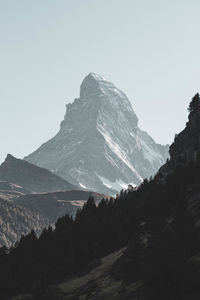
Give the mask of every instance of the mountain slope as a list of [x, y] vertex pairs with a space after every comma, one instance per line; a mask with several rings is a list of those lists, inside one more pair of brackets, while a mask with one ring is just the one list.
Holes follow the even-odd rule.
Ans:
[[27, 209], [16, 205], [10, 201], [5, 200], [0, 198], [0, 246], [7, 245], [5, 246], [10, 246], [20, 239], [21, 236], [29, 233], [33, 229], [37, 234], [41, 233], [42, 229], [49, 224], [46, 218], [39, 214], [31, 211]]
[[30, 191], [24, 189], [20, 186], [6, 181], [0, 181], [0, 191], [7, 191], [15, 193], [15, 192], [21, 194], [26, 194]]
[[80, 209], [87, 201], [89, 197], [93, 197], [98, 204], [105, 195], [96, 193], [95, 192], [76, 190], [70, 190], [70, 191], [35, 194], [23, 195], [18, 197], [14, 200], [15, 204], [19, 205], [28, 209], [34, 212], [40, 213], [47, 218], [51, 224], [55, 222], [60, 217], [65, 216], [63, 215], [67, 214], [75, 216], [77, 209]]
[[[74, 189], [75, 187], [71, 184], [63, 179], [50, 172], [49, 171], [29, 163], [23, 160], [16, 158], [9, 154], [8, 154], [5, 161], [0, 165], [0, 181], [8, 182], [8, 185], [10, 185], [10, 188], [17, 190], [21, 189], [28, 190], [30, 192], [49, 192], [54, 191]], [[4, 185], [4, 189], [6, 183], [1, 183], [0, 188]], [[16, 186], [19, 185], [19, 187]]]
[[[139, 225], [129, 241], [129, 245], [111, 268], [110, 273], [105, 276], [104, 270], [98, 272], [98, 279], [89, 277], [94, 271], [99, 270], [99, 266], [83, 277], [74, 278], [60, 285], [58, 292], [62, 293], [64, 299], [71, 299], [78, 296], [84, 299], [92, 299], [96, 295], [111, 299], [139, 299], [143, 300], [160, 299], [178, 299], [195, 300], [200, 298], [200, 290], [199, 286], [200, 280], [200, 187], [199, 179], [200, 173], [200, 97], [198, 93], [193, 99], [198, 104], [195, 109], [190, 110], [189, 119], [184, 130], [175, 137], [175, 141], [170, 147], [170, 158], [166, 164], [162, 166], [153, 180], [143, 183], [137, 190], [121, 195], [121, 209], [126, 209], [126, 221], [128, 217], [127, 210], [132, 211], [132, 217], [140, 219]], [[110, 257], [114, 256], [114, 252]]]
[[[200, 185], [200, 154], [194, 155], [198, 148], [200, 137], [200, 98], [198, 95], [197, 100], [198, 105], [195, 110], [190, 111], [189, 120], [183, 133], [177, 136], [172, 147], [178, 154], [170, 158], [166, 165], [162, 167], [155, 177], [145, 181], [136, 189], [131, 189], [124, 191], [114, 200], [107, 201], [102, 200], [97, 207], [91, 197], [74, 219], [67, 216], [61, 218], [56, 222], [55, 230], [45, 230], [38, 240], [26, 237], [16, 249], [11, 249], [8, 254], [0, 257], [1, 266], [0, 273], [0, 295], [5, 289], [5, 295], [15, 295], [26, 292], [30, 293], [30, 299], [49, 299], [53, 294], [55, 299], [127, 299], [150, 300], [154, 299], [171, 300], [185, 299], [186, 300], [199, 299], [200, 291]], [[190, 155], [182, 161], [181, 154], [187, 152], [184, 145], [188, 145]], [[51, 284], [58, 284], [60, 281], [61, 285], [53, 290]], [[17, 266], [13, 271], [13, 260]], [[48, 282], [46, 286], [40, 287], [44, 282]], [[114, 252], [124, 248], [124, 251]], [[28, 272], [32, 268], [35, 272]], [[19, 290], [12, 289], [17, 286]], [[99, 260], [104, 256], [105, 260]], [[167, 169], [162, 172], [163, 168]]]
[[[63, 300], [78, 299], [80, 298], [84, 300], [101, 299], [118, 299], [123, 293], [123, 298], [127, 299], [125, 296], [124, 290], [128, 288], [124, 285], [123, 285], [122, 281], [115, 281], [110, 275], [110, 271], [113, 266], [118, 259], [122, 256], [125, 249], [121, 249], [105, 257], [100, 260], [100, 264], [89, 272], [88, 273], [73, 279], [66, 281], [59, 285], [59, 289], [58, 290], [62, 296]], [[132, 288], [136, 289], [140, 284], [136, 285]]]
[[70, 182], [81, 187], [107, 194], [115, 193], [124, 188], [130, 183], [137, 186], [143, 179], [153, 175], [166, 160], [168, 156], [168, 146], [163, 146], [156, 144], [152, 138], [145, 132], [141, 131], [138, 127], [138, 119], [132, 108], [127, 96], [110, 82], [98, 75], [91, 73], [83, 80], [80, 89], [80, 98], [74, 100], [74, 102], [66, 105], [66, 114], [64, 119], [61, 124], [60, 130], [56, 136], [44, 144], [37, 150], [33, 153], [25, 158], [25, 160], [50, 170]]

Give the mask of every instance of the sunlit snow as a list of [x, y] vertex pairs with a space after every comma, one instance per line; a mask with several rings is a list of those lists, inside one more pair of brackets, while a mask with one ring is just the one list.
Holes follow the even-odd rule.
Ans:
[[142, 178], [137, 172], [129, 160], [125, 151], [121, 149], [119, 145], [113, 141], [108, 132], [107, 132], [99, 123], [97, 128], [98, 130], [102, 135], [107, 143], [108, 146], [115, 155], [126, 164], [129, 169], [138, 177], [138, 179], [142, 181]]
[[122, 189], [128, 189], [128, 185], [130, 184], [134, 187], [137, 186], [133, 183], [126, 183], [119, 179], [114, 182], [113, 182], [106, 178], [102, 176], [98, 175], [98, 176], [101, 181], [106, 187], [110, 188], [119, 192]]

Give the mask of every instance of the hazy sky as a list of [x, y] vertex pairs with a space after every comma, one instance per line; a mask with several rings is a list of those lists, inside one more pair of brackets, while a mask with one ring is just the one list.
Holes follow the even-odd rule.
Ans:
[[147, 132], [159, 143], [171, 143], [175, 134], [182, 130], [187, 119], [187, 107], [190, 100], [195, 93], [200, 90], [199, 70], [200, 66], [200, 0], [182, 0], [71, 0], [0, 0], [0, 104], [1, 109], [0, 122], [0, 162], [4, 159], [6, 154], [10, 153], [21, 158], [34, 150], [58, 131], [60, 123], [65, 113], [65, 104], [79, 96], [79, 87], [84, 77], [90, 72], [98, 73], [106, 77], [127, 94], [138, 117], [140, 127]]

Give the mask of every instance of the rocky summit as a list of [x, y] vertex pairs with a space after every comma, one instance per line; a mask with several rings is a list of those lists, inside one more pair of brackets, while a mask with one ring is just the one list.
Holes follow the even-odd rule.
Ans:
[[128, 186], [128, 184], [137, 185], [141, 183], [143, 179], [155, 174], [159, 168], [166, 160], [168, 156], [168, 146], [163, 146], [157, 143], [145, 132], [138, 127], [138, 119], [126, 95], [113, 84], [101, 76], [91, 73], [83, 80], [80, 89], [80, 97], [72, 102], [66, 105], [66, 113], [64, 119], [61, 124], [60, 129], [56, 136], [44, 144], [37, 150], [25, 158], [26, 161], [48, 169], [73, 184], [85, 189], [92, 190], [107, 194], [113, 194]]

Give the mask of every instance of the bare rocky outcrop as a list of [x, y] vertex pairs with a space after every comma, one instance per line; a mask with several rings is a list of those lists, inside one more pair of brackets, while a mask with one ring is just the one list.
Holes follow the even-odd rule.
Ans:
[[124, 188], [130, 183], [134, 185], [140, 184], [144, 178], [147, 178], [156, 173], [159, 168], [166, 160], [168, 156], [168, 146], [163, 146], [158, 144], [145, 132], [138, 127], [138, 119], [126, 95], [112, 83], [103, 77], [91, 72], [83, 81], [80, 88], [80, 97], [72, 102], [66, 105], [66, 113], [64, 119], [61, 124], [58, 134], [50, 140], [42, 145], [39, 149], [25, 158], [26, 161], [33, 163], [41, 167], [46, 168], [70, 182], [82, 188], [88, 189], [107, 194], [114, 194]]

